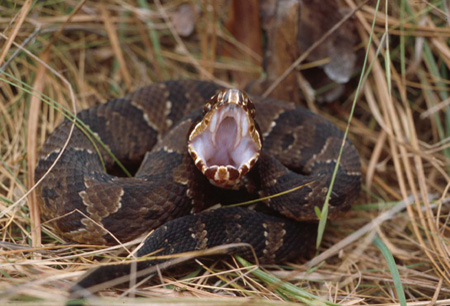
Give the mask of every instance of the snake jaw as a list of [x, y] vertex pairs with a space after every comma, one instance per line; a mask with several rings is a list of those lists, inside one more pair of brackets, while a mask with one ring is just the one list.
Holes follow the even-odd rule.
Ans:
[[237, 188], [242, 177], [251, 169], [258, 159], [262, 144], [261, 137], [258, 130], [255, 127], [254, 117], [255, 113], [253, 104], [243, 92], [235, 89], [221, 91], [208, 101], [203, 119], [195, 125], [188, 137], [188, 150], [196, 166], [210, 181], [214, 185], [224, 188]]

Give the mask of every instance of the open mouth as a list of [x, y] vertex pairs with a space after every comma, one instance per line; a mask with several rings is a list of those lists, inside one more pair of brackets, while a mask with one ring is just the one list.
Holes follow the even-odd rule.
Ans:
[[204, 119], [198, 125], [203, 125], [200, 132], [191, 139], [188, 146], [191, 155], [197, 167], [209, 178], [212, 183], [221, 187], [229, 187], [237, 184], [240, 178], [247, 173], [254, 164], [259, 156], [261, 145], [254, 137], [255, 129], [253, 121], [241, 105], [229, 103], [217, 108], [208, 119]]

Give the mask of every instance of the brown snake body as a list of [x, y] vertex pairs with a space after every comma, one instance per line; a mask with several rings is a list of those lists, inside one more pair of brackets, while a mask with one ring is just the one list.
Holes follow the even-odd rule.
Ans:
[[[109, 154], [79, 129], [75, 129], [68, 147], [52, 171], [39, 186], [39, 197], [43, 214], [64, 238], [82, 243], [109, 244], [127, 241], [157, 228], [136, 255], [141, 256], [160, 249], [162, 255], [205, 249], [222, 244], [238, 242], [250, 243], [262, 262], [277, 262], [295, 258], [307, 250], [314, 235], [316, 224], [307, 221], [317, 220], [315, 208], [322, 208], [336, 163], [344, 134], [326, 119], [291, 103], [268, 98], [252, 97], [256, 113], [255, 121], [243, 118], [237, 109], [224, 112], [219, 122], [209, 123], [217, 119], [210, 117], [205, 124], [200, 121], [202, 106], [220, 89], [215, 83], [196, 81], [169, 81], [148, 86], [126, 96], [81, 112], [78, 116], [108, 147], [115, 156], [130, 168], [139, 167], [133, 178], [111, 175], [116, 165]], [[354, 147], [347, 139], [329, 203], [329, 217], [333, 218], [349, 209], [359, 192], [361, 177], [360, 160]], [[67, 137], [71, 122], [65, 120], [49, 137], [42, 150], [36, 173], [38, 180], [54, 161]], [[114, 276], [123, 275], [128, 267], [115, 266], [117, 271], [102, 269], [77, 285], [85, 288]], [[253, 208], [226, 208], [228, 204], [277, 194], [299, 186], [305, 186], [289, 193], [269, 199]], [[238, 148], [240, 154], [225, 152], [219, 147], [212, 153], [202, 147], [204, 141], [217, 141]], [[208, 129], [212, 130], [206, 140], [190, 136]], [[201, 212], [216, 203], [222, 204], [222, 208]], [[226, 133], [231, 135], [246, 134], [237, 140], [227, 138]], [[228, 186], [224, 178], [234, 180], [235, 185]], [[235, 113], [241, 119], [230, 119], [229, 113]], [[148, 262], [139, 265], [138, 270], [149, 266]], [[224, 166], [214, 165], [223, 161], [228, 164]], [[103, 168], [102, 160], [108, 171]], [[251, 106], [246, 106], [248, 113]]]

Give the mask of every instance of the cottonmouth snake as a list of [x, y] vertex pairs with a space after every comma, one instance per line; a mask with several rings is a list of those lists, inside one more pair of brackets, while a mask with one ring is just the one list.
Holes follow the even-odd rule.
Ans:
[[[250, 243], [261, 262], [278, 262], [291, 259], [304, 253], [308, 249], [317, 226], [313, 221], [317, 219], [316, 209], [323, 206], [344, 134], [326, 119], [298, 106], [270, 98], [252, 97], [256, 111], [256, 121], [259, 127], [249, 119], [232, 119], [226, 114], [218, 119], [208, 118], [218, 135], [209, 137], [221, 145], [211, 143], [187, 149], [186, 141], [201, 124], [197, 123], [202, 114], [201, 107], [221, 88], [214, 83], [190, 80], [152, 84], [124, 97], [80, 112], [77, 117], [92, 130], [91, 136], [80, 128], [75, 129], [68, 146], [55, 166], [38, 187], [38, 196], [44, 218], [50, 220], [59, 234], [68, 240], [93, 244], [110, 244], [127, 241], [156, 229], [136, 255], [141, 256], [159, 250], [158, 256], [202, 249], [234, 242]], [[359, 157], [353, 145], [346, 141], [329, 204], [329, 217], [334, 217], [349, 209], [359, 192], [361, 176]], [[40, 178], [55, 160], [68, 136], [71, 122], [66, 119], [48, 138], [42, 149], [36, 172], [36, 179]], [[227, 189], [219, 188], [219, 170], [204, 176], [201, 171], [209, 161], [199, 162], [199, 159], [212, 159], [218, 155], [216, 163], [236, 163], [232, 168], [247, 171], [246, 167], [255, 165], [248, 174], [238, 179], [240, 183]], [[112, 153], [127, 166], [133, 168], [143, 161], [133, 178], [111, 175], [117, 167], [114, 160], [92, 135], [101, 139]], [[79, 282], [78, 286], [87, 287], [125, 272], [116, 267], [116, 273], [109, 266], [101, 269], [87, 280]], [[267, 200], [251, 208], [225, 207], [229, 204], [276, 194], [301, 185], [305, 187]], [[236, 144], [233, 137], [241, 133], [254, 138], [253, 142], [245, 145]], [[263, 147], [260, 153], [246, 153], [246, 149], [255, 150], [258, 134], [262, 137]], [[240, 153], [220, 152], [223, 143], [238, 149]], [[222, 208], [201, 212], [216, 203], [222, 204]], [[235, 99], [245, 99], [245, 96], [234, 90]], [[246, 105], [245, 112], [254, 114], [251, 105]], [[209, 148], [215, 145], [220, 148], [209, 154]], [[140, 263], [138, 269], [146, 267], [152, 263]], [[235, 172], [229, 171], [222, 175], [234, 176]], [[253, 165], [244, 165], [244, 159]], [[210, 102], [205, 109], [213, 107]]]

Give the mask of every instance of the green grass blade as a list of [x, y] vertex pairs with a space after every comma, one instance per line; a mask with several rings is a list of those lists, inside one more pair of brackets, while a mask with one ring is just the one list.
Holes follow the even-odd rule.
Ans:
[[375, 12], [373, 19], [371, 32], [368, 40], [365, 57], [357, 89], [353, 101], [351, 110], [340, 150], [336, 164], [328, 190], [323, 208], [322, 207], [321, 217], [319, 221], [317, 238], [316, 247], [319, 248], [322, 240], [327, 220], [328, 214], [328, 207], [331, 194], [340, 164], [341, 158], [345, 144], [349, 131], [350, 124], [353, 117], [354, 111], [356, 106], [356, 102], [359, 96], [359, 93], [361, 90], [368, 60], [368, 57], [375, 27], [377, 14], [378, 10], [379, 10], [380, 0], [378, 0], [376, 5]]
[[[168, 74], [165, 68], [165, 64], [163, 56], [162, 56], [160, 40], [158, 32], [147, 22], [146, 21], [146, 25], [148, 29], [151, 41], [153, 45], [153, 50], [155, 54], [155, 57], [161, 70], [164, 79], [168, 79]], [[143, 0], [138, 0], [139, 7], [149, 10], [149, 6], [147, 1]]]
[[[259, 269], [255, 269], [250, 272], [268, 285], [276, 288], [275, 290], [284, 296], [294, 299], [298, 300], [308, 305], [321, 306], [319, 305], [335, 306], [339, 306], [339, 304], [334, 303], [327, 301], [304, 290], [288, 282], [286, 282], [270, 274]], [[236, 260], [241, 264], [246, 267], [250, 267], [255, 266], [239, 256], [235, 256]]]
[[401, 306], [405, 306], [407, 305], [405, 295], [401, 281], [401, 279], [393, 256], [389, 249], [379, 237], [375, 237], [374, 242], [374, 243], [379, 249], [382, 253], [385, 258], [392, 276], [394, 284], [398, 297]]

